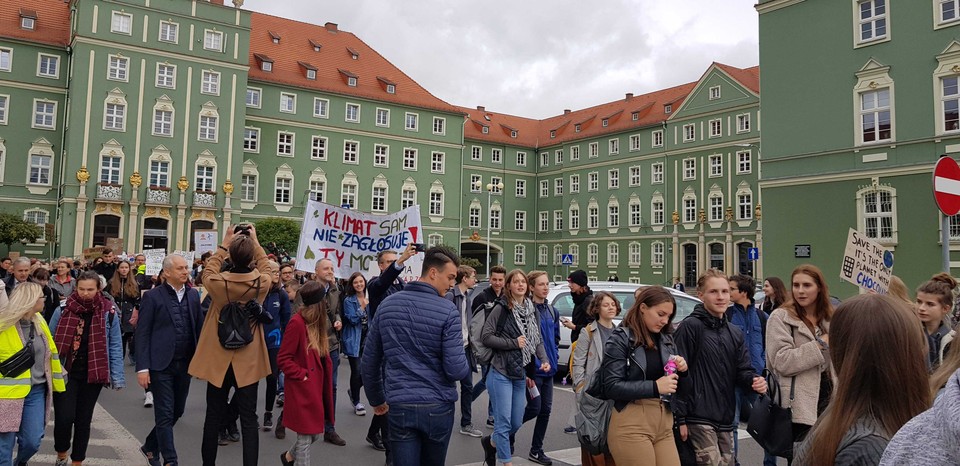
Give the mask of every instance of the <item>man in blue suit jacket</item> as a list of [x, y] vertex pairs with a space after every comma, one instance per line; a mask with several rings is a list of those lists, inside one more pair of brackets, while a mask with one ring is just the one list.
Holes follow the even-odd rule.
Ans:
[[159, 466], [161, 455], [164, 465], [178, 465], [173, 436], [173, 427], [184, 412], [191, 379], [188, 373], [188, 367], [196, 349], [204, 318], [200, 306], [199, 292], [186, 286], [189, 275], [189, 267], [184, 257], [169, 254], [163, 261], [166, 282], [143, 294], [135, 335], [138, 381], [143, 388], [150, 386], [154, 395], [155, 426], [147, 437], [141, 451], [151, 466]]

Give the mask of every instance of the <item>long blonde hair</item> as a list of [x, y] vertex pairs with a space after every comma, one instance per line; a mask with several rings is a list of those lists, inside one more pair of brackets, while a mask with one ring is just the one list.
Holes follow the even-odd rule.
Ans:
[[325, 293], [319, 282], [314, 281], [310, 281], [301, 288], [299, 292], [304, 303], [317, 301], [313, 304], [305, 304], [300, 310], [300, 316], [304, 320], [306, 327], [308, 343], [308, 348], [316, 350], [321, 356], [325, 356], [329, 353], [327, 305], [323, 297]]
[[[43, 295], [43, 289], [39, 284], [31, 282], [25, 282], [18, 285], [16, 289], [11, 294], [7, 305], [0, 309], [0, 331], [4, 331], [11, 326], [15, 324], [24, 316], [25, 312], [33, 308], [37, 302]], [[37, 312], [32, 319], [42, 318]]]

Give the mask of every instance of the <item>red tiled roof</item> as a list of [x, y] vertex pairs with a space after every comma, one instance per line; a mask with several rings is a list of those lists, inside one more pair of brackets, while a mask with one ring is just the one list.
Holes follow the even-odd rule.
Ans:
[[[24, 40], [58, 46], [66, 46], [69, 42], [70, 4], [61, 0], [22, 0], [16, 1], [9, 0], [0, 2], [0, 37]], [[34, 30], [28, 30], [20, 28], [20, 9], [27, 10], [36, 14], [36, 21]]]
[[[445, 102], [433, 95], [352, 33], [341, 30], [331, 23], [321, 26], [260, 13], [253, 12], [251, 16], [250, 57], [249, 80], [265, 81], [378, 100], [448, 112], [458, 112], [458, 108]], [[265, 55], [273, 59], [272, 73], [260, 69], [255, 59], [255, 54]], [[316, 80], [308, 80], [298, 62], [318, 64]], [[348, 86], [343, 74], [349, 73], [358, 77], [357, 87]], [[387, 93], [381, 83], [386, 81], [396, 84], [396, 94]], [[268, 30], [282, 38], [279, 44], [274, 44]], [[314, 43], [321, 46], [319, 53], [314, 50]], [[359, 58], [353, 59], [351, 54], [356, 54]]]
[[733, 78], [758, 95], [760, 91], [759, 84], [759, 77], [760, 70], [759, 66], [757, 66], [743, 69], [715, 62], [714, 63], [717, 67], [725, 72]]
[[[464, 126], [464, 138], [524, 147], [536, 148], [538, 144], [539, 121], [534, 119], [486, 111], [483, 107], [476, 108], [458, 107], [459, 111], [466, 114], [467, 122]], [[485, 134], [481, 133], [484, 126], [489, 127], [489, 132]], [[510, 133], [517, 130], [517, 137], [513, 138]]]

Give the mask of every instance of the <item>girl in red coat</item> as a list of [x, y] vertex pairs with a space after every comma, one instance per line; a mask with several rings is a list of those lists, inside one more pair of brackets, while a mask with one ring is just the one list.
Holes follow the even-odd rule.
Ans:
[[327, 311], [323, 298], [326, 292], [318, 282], [312, 281], [304, 285], [299, 292], [304, 302], [300, 312], [294, 315], [288, 323], [277, 357], [278, 365], [285, 377], [285, 412], [283, 422], [285, 427], [297, 433], [297, 439], [292, 448], [280, 454], [281, 464], [285, 466], [308, 466], [310, 447], [323, 435], [325, 421], [332, 426], [334, 419], [332, 369], [327, 337]]

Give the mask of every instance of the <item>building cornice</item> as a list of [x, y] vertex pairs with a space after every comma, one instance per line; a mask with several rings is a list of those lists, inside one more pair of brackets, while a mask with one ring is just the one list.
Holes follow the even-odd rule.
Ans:
[[244, 72], [249, 69], [249, 65], [232, 63], [224, 61], [215, 60], [177, 53], [170, 52], [149, 48], [132, 46], [116, 42], [112, 42], [81, 36], [76, 36], [73, 41], [74, 49], [76, 44], [85, 44], [114, 49], [126, 50], [126, 51], [143, 53], [200, 64], [220, 67]]
[[806, 0], [773, 0], [767, 2], [761, 3], [756, 5], [755, 8], [760, 15], [767, 13], [792, 6], [801, 3]]
[[333, 132], [352, 135], [378, 138], [382, 140], [387, 140], [417, 144], [426, 144], [458, 150], [462, 150], [464, 146], [459, 144], [421, 139], [402, 137], [370, 131], [355, 130], [347, 128], [324, 125], [320, 125], [266, 117], [254, 116], [247, 114], [245, 118], [245, 123], [255, 122], [279, 125], [282, 127], [294, 127], [322, 131]]
[[67, 90], [63, 88], [40, 85], [16, 81], [0, 80], [0, 87], [7, 87], [16, 88], [40, 92], [46, 92], [67, 95]]
[[845, 172], [826, 175], [819, 175], [804, 177], [793, 177], [770, 180], [759, 181], [759, 185], [760, 189], [814, 184], [846, 181], [877, 176], [900, 176], [932, 173], [933, 168], [933, 164], [929, 163], [925, 164], [884, 169], [866, 170], [861, 170], [850, 172]]

